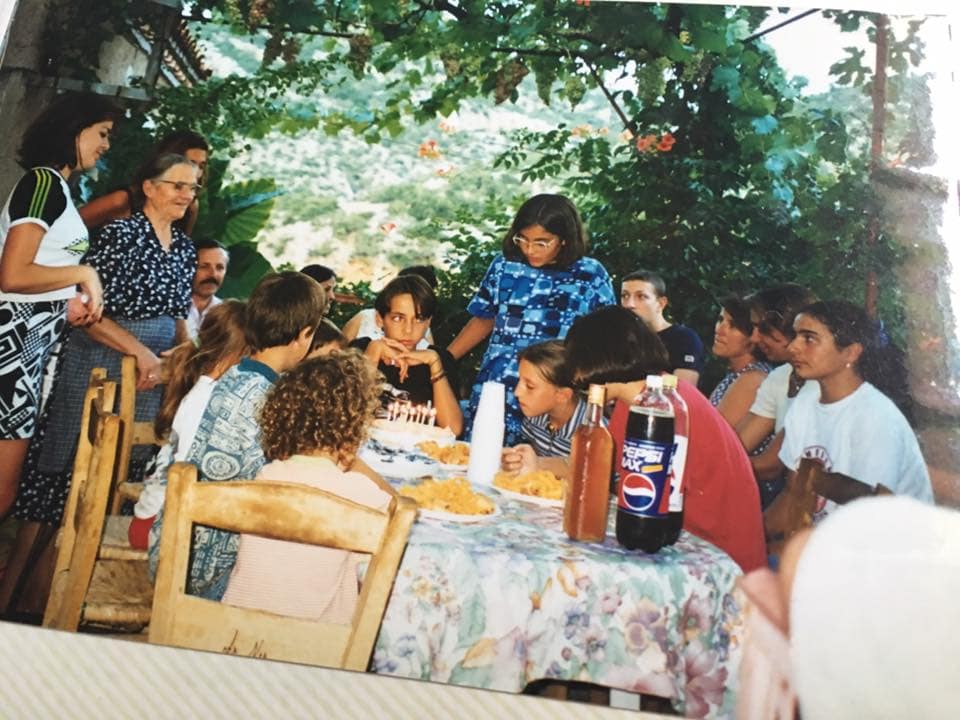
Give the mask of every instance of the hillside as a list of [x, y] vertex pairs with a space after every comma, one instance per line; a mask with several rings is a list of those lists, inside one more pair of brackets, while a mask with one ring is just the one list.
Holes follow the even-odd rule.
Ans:
[[[486, 99], [470, 100], [457, 114], [419, 126], [411, 123], [399, 135], [371, 145], [347, 130], [330, 137], [320, 129], [289, 135], [276, 132], [232, 150], [228, 182], [270, 176], [285, 193], [278, 198], [269, 225], [260, 235], [260, 249], [276, 265], [287, 263], [296, 267], [312, 262], [328, 263], [349, 281], [371, 280], [375, 286], [404, 264], [443, 262], [442, 228], [463, 212], [495, 207], [506, 217], [523, 197], [544, 188], [521, 182], [516, 172], [493, 168], [496, 156], [510, 146], [510, 132], [519, 128], [549, 130], [564, 122], [571, 128], [585, 124], [617, 134], [621, 128], [599, 90], [588, 94], [574, 112], [566, 105], [545, 106], [538, 98], [532, 78], [525, 79], [518, 103], [497, 105]], [[217, 75], [252, 73], [259, 65], [265, 37], [234, 34], [222, 26], [202, 23], [193, 28], [203, 48], [207, 63]], [[288, 97], [290, 111], [327, 113], [335, 111], [360, 116], [383, 101], [388, 77], [368, 75], [361, 80], [351, 79], [321, 97]], [[301, 57], [324, 52], [331, 48], [318, 41], [301, 49]]]

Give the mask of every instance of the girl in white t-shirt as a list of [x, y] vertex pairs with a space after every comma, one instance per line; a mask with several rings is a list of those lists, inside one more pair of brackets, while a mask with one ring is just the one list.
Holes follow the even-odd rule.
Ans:
[[[820, 463], [826, 472], [843, 475], [844, 494], [854, 497], [885, 490], [933, 503], [930, 479], [914, 433], [894, 399], [907, 407], [906, 381], [902, 358], [878, 323], [868, 317], [863, 309], [844, 300], [810, 304], [798, 314], [794, 322], [795, 337], [789, 346], [793, 366], [800, 378], [819, 383], [820, 394], [802, 393], [794, 400], [785, 418], [785, 438], [779, 456], [791, 473], [790, 482], [796, 482], [796, 472], [804, 459]], [[815, 508], [814, 523], [835, 508], [835, 503], [819, 497]]]
[[[305, 361], [281, 377], [270, 391], [261, 413], [261, 443], [267, 462], [258, 475], [257, 480], [294, 482], [314, 487], [377, 510], [386, 510], [394, 494], [382, 480], [350, 470], [380, 402], [376, 370], [355, 352], [339, 352]], [[349, 624], [359, 596], [357, 569], [363, 554], [242, 534], [236, 562], [222, 600], [228, 604], [336, 624]]]
[[245, 336], [245, 302], [229, 299], [210, 309], [205, 318], [199, 332], [196, 345], [189, 341], [175, 348], [167, 362], [167, 378], [163, 402], [154, 422], [155, 435], [167, 439], [157, 456], [155, 469], [145, 480], [144, 488], [135, 508], [128, 535], [131, 546], [146, 550], [149, 531], [155, 516], [164, 503], [167, 471], [171, 464], [185, 459], [216, 383], [224, 373], [239, 362], [249, 351]]
[[93, 168], [109, 147], [114, 120], [122, 115], [119, 107], [101, 96], [68, 94], [58, 99], [34, 120], [24, 133], [17, 160], [27, 171], [14, 188], [0, 213], [0, 347], [13, 350], [0, 355], [0, 395], [3, 399], [0, 415], [0, 520], [4, 517], [15, 499], [21, 470], [30, 439], [34, 436], [40, 403], [43, 373], [52, 349], [68, 321], [86, 325], [99, 319], [103, 309], [102, 286], [97, 272], [91, 266], [78, 263], [88, 244], [88, 233], [74, 205], [66, 181], [73, 175]]

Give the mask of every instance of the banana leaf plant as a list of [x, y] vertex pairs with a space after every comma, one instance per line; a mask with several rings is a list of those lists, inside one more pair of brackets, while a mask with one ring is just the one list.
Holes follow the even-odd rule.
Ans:
[[274, 205], [275, 198], [282, 193], [271, 178], [262, 178], [224, 185], [222, 183], [227, 164], [226, 160], [213, 159], [208, 168], [208, 178], [200, 199], [200, 212], [194, 232], [194, 239], [215, 239], [227, 247], [230, 257], [226, 278], [219, 295], [223, 297], [246, 298], [263, 275], [274, 270], [271, 263], [258, 251], [256, 237], [267, 224]]

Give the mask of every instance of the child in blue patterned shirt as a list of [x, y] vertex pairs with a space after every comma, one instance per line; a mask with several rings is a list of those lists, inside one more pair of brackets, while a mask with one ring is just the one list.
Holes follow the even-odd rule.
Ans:
[[[325, 295], [322, 288], [311, 278], [298, 272], [284, 272], [266, 276], [256, 286], [247, 303], [247, 339], [253, 353], [222, 376], [213, 392], [185, 461], [197, 465], [201, 481], [252, 480], [265, 462], [260, 443], [259, 414], [267, 393], [280, 374], [296, 365], [306, 356], [325, 307]], [[210, 599], [220, 600], [236, 557], [238, 538], [236, 534], [205, 528], [195, 528], [194, 545], [188, 588], [189, 593]], [[150, 532], [150, 567], [154, 574], [156, 569], [163, 518], [161, 509]]]

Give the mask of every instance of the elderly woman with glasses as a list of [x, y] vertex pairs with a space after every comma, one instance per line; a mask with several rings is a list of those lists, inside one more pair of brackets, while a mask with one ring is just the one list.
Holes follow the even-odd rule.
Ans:
[[[103, 282], [105, 305], [102, 319], [89, 327], [71, 333], [65, 343], [50, 400], [29, 453], [14, 513], [21, 519], [58, 525], [68, 490], [79, 428], [82, 399], [91, 368], [106, 367], [108, 377], [119, 377], [121, 358], [128, 353], [137, 359], [136, 421], [153, 421], [162, 399], [160, 354], [186, 338], [186, 318], [197, 261], [194, 244], [177, 224], [193, 202], [198, 188], [199, 169], [183, 155], [169, 154], [151, 158], [138, 172], [142, 204], [130, 217], [112, 222], [94, 236], [84, 260], [98, 271]], [[143, 463], [146, 458], [135, 455], [134, 462]]]
[[605, 305], [615, 304], [616, 300], [608, 273], [597, 260], [585, 256], [587, 240], [576, 206], [562, 195], [542, 194], [528, 199], [520, 208], [503, 240], [502, 254], [493, 261], [467, 310], [473, 316], [447, 349], [458, 360], [489, 336], [489, 340], [471, 396], [467, 416], [467, 428], [476, 409], [483, 381], [498, 381], [506, 385], [505, 444], [512, 445], [519, 441], [522, 416], [514, 392], [518, 379], [518, 352], [530, 345], [548, 340], [563, 339], [575, 319]]

